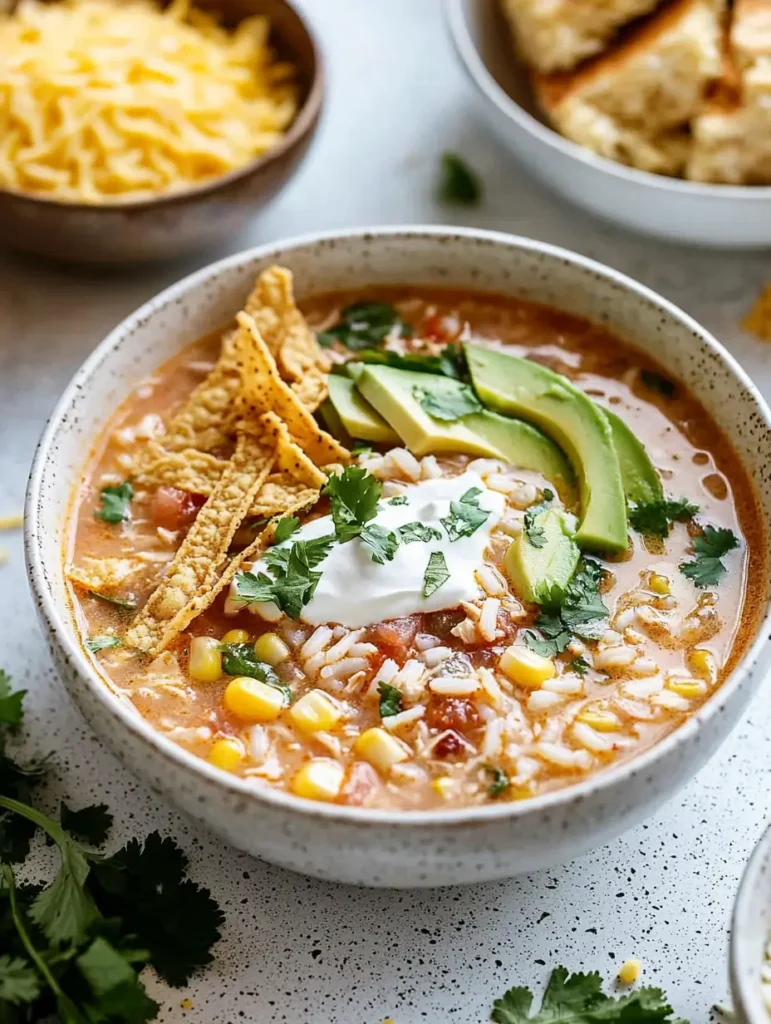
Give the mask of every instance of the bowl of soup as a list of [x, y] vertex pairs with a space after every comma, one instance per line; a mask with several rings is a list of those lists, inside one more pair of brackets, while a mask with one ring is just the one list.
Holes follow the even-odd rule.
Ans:
[[767, 828], [753, 851], [744, 871], [734, 906], [731, 928], [729, 968], [734, 1011], [740, 1024], [767, 1024], [771, 1017], [771, 830]]
[[78, 371], [46, 427], [31, 473], [26, 520], [29, 575], [46, 635], [65, 684], [94, 730], [139, 777], [238, 847], [285, 867], [329, 879], [376, 886], [426, 886], [495, 879], [565, 861], [635, 825], [693, 776], [741, 715], [768, 663], [766, 538], [771, 504], [769, 411], [745, 373], [708, 333], [670, 303], [612, 270], [544, 243], [488, 232], [416, 227], [320, 235], [243, 252], [198, 272], [162, 293], [118, 326]]

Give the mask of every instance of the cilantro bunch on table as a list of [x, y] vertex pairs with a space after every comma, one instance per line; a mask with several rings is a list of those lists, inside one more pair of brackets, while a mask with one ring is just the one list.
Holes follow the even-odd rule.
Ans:
[[[224, 917], [208, 891], [186, 878], [187, 858], [172, 840], [152, 832], [143, 842], [132, 840], [111, 856], [96, 851], [107, 840], [113, 818], [104, 804], [73, 810], [62, 804], [57, 821], [30, 804], [34, 784], [46, 772], [48, 758], [26, 763], [14, 761], [7, 747], [22, 722], [24, 691], [12, 691], [8, 677], [0, 671], [0, 1021], [4, 1024], [28, 1024], [56, 1017], [61, 1024], [141, 1024], [156, 1018], [159, 1006], [146, 992], [139, 973], [149, 965], [171, 986], [184, 985], [195, 970], [208, 964]], [[30, 885], [19, 881], [15, 864], [28, 856], [31, 839], [38, 830], [55, 846], [60, 863], [49, 884]]]

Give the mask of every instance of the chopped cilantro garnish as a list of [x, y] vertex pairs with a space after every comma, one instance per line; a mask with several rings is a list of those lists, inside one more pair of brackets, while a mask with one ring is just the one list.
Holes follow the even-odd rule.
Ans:
[[716, 528], [706, 524], [701, 533], [692, 539], [692, 548], [695, 557], [679, 566], [682, 573], [693, 582], [695, 586], [702, 588], [718, 584], [727, 570], [721, 559], [726, 554], [739, 546], [739, 540], [729, 528]]
[[435, 419], [445, 422], [453, 422], [472, 414], [482, 412], [484, 407], [470, 386], [460, 384], [451, 391], [441, 391], [417, 386], [413, 387], [413, 395], [426, 413]]
[[500, 796], [509, 788], [511, 783], [508, 774], [499, 767], [491, 765], [484, 766], [485, 772], [490, 776], [491, 781], [488, 787], [488, 793], [491, 797], [496, 798]]
[[387, 502], [389, 505], [396, 506], [404, 505], [408, 503], [408, 499], [405, 495], [400, 495], [392, 498]]
[[338, 343], [352, 351], [365, 350], [382, 345], [390, 334], [402, 337], [411, 337], [412, 327], [399, 317], [393, 305], [387, 302], [373, 301], [355, 303], [341, 310], [340, 320], [336, 326], [317, 335], [317, 339], [320, 345], [328, 347]]
[[640, 373], [640, 380], [646, 388], [668, 398], [674, 397], [677, 393], [677, 386], [673, 381], [657, 372], [643, 369]]
[[258, 659], [255, 654], [253, 645], [247, 642], [221, 644], [220, 648], [222, 655], [222, 666], [225, 673], [232, 676], [247, 676], [261, 681], [281, 691], [287, 706], [291, 701], [291, 691], [289, 687], [282, 683], [272, 667]]
[[522, 987], [511, 988], [499, 999], [495, 1001], [491, 1018], [494, 1024], [689, 1024], [685, 1020], [672, 1016], [674, 1012], [661, 991], [655, 988], [644, 987], [617, 997], [610, 997], [603, 993], [600, 975], [596, 972], [571, 974], [562, 966], [553, 970], [542, 999], [540, 1010], [531, 1016], [533, 996], [529, 989]]
[[547, 509], [554, 498], [554, 492], [547, 488], [543, 492], [543, 500], [527, 509], [524, 518], [524, 532], [528, 541], [531, 546], [539, 549], [545, 546], [546, 542], [545, 530], [534, 522], [539, 514]]
[[391, 717], [401, 712], [403, 708], [403, 695], [399, 689], [387, 683], [379, 681], [377, 691], [380, 698], [379, 707], [381, 718]]
[[130, 519], [130, 503], [134, 495], [134, 490], [131, 484], [127, 481], [120, 485], [113, 485], [103, 488], [100, 494], [102, 508], [95, 512], [95, 516], [110, 524], [116, 524]]
[[343, 543], [359, 535], [363, 526], [376, 516], [378, 503], [382, 492], [382, 484], [362, 467], [348, 466], [340, 475], [331, 475], [321, 493], [329, 497], [332, 517], [334, 522], [337, 540]]
[[440, 520], [447, 533], [449, 540], [453, 542], [467, 536], [471, 536], [489, 517], [491, 511], [480, 508], [479, 503], [479, 495], [483, 492], [478, 488], [471, 488], [463, 494], [458, 502], [451, 502], [448, 516]]
[[565, 665], [567, 670], [575, 672], [582, 677], [587, 674], [591, 667], [588, 661], [582, 656], [578, 656]]
[[328, 554], [335, 540], [334, 535], [326, 535], [312, 540], [294, 542], [289, 549], [273, 548], [264, 557], [275, 580], [265, 574], [242, 571], [237, 573], [235, 579], [236, 599], [248, 604], [254, 602], [273, 602], [291, 618], [298, 618], [303, 608], [312, 598], [321, 575], [313, 570]]
[[431, 596], [446, 583], [450, 576], [447, 566], [445, 557], [443, 553], [439, 551], [435, 551], [430, 554], [428, 564], [424, 574], [423, 597], [427, 598]]
[[92, 805], [79, 810], [71, 810], [63, 801], [60, 806], [60, 820], [62, 827], [76, 839], [89, 845], [97, 847], [103, 844], [106, 840], [113, 822], [113, 817], [105, 804]]
[[392, 561], [400, 543], [400, 539], [397, 533], [388, 530], [376, 524], [371, 524], [363, 527], [361, 531], [360, 538], [366, 550], [370, 553], [372, 560], [378, 564], [382, 565], [387, 561]]
[[[465, 359], [459, 346], [449, 345], [438, 356], [415, 352], [399, 353], [386, 349], [364, 349], [357, 352], [356, 360], [368, 364], [383, 365], [428, 374], [440, 375], [460, 380], [466, 376]], [[341, 371], [345, 373], [345, 363]]]
[[551, 597], [535, 623], [541, 638], [529, 630], [524, 633], [524, 640], [530, 648], [545, 656], [552, 656], [564, 652], [574, 635], [585, 640], [598, 640], [606, 626], [608, 611], [602, 599], [599, 586], [604, 576], [604, 570], [597, 561], [584, 557], [564, 591], [560, 588], [553, 587]]
[[428, 542], [432, 540], [440, 540], [442, 536], [441, 532], [434, 527], [427, 526], [417, 521], [400, 526], [397, 530], [401, 543], [406, 544], [417, 542]]
[[478, 204], [482, 197], [483, 189], [480, 179], [470, 168], [462, 158], [452, 152], [447, 152], [442, 155], [440, 164], [441, 176], [437, 188], [437, 198], [440, 202], [450, 205], [458, 205], [473, 206]]
[[282, 517], [277, 523], [274, 534], [274, 544], [281, 544], [290, 538], [300, 527], [300, 520], [295, 517]]
[[631, 507], [629, 513], [630, 523], [635, 530], [645, 535], [666, 538], [669, 533], [671, 522], [684, 522], [693, 518], [699, 511], [699, 506], [681, 497], [681, 499], [662, 499], [644, 504], [638, 504]]
[[96, 653], [103, 650], [119, 646], [121, 642], [117, 636], [106, 634], [96, 635], [88, 639], [85, 643], [86, 648], [92, 653]]
[[86, 592], [97, 599], [125, 610], [133, 611], [137, 609], [136, 602], [97, 592], [93, 590], [89, 590]]
[[372, 445], [361, 441], [356, 441], [351, 449], [351, 455], [357, 456], [369, 454], [373, 452], [373, 448]]

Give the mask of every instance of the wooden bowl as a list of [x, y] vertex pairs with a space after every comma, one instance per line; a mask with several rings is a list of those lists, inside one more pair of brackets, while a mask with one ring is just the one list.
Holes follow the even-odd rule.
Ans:
[[309, 26], [287, 0], [198, 0], [197, 7], [221, 12], [227, 24], [234, 24], [250, 15], [265, 14], [271, 22], [271, 43], [281, 58], [291, 61], [297, 68], [301, 95], [298, 115], [281, 141], [271, 150], [238, 169], [199, 186], [177, 193], [101, 205], [68, 202], [0, 188], [0, 245], [64, 261], [83, 263], [135, 263], [174, 258], [218, 244], [236, 232], [281, 189], [298, 167], [317, 128], [323, 101], [323, 72], [320, 52]]

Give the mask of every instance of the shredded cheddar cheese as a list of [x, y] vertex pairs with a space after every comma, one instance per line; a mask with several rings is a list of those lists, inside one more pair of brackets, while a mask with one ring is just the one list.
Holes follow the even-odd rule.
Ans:
[[771, 284], [766, 286], [757, 298], [752, 308], [742, 321], [741, 326], [748, 332], [765, 341], [771, 341]]
[[149, 0], [62, 0], [56, 3], [23, 0], [12, 14], [0, 14], [0, 187], [66, 200], [99, 204], [135, 199], [193, 187], [243, 166], [275, 145], [296, 116], [297, 100], [293, 65], [277, 61], [268, 45], [269, 23], [265, 17], [248, 17], [231, 31], [220, 26], [211, 16], [190, 6], [189, 0], [175, 0], [163, 11]]

